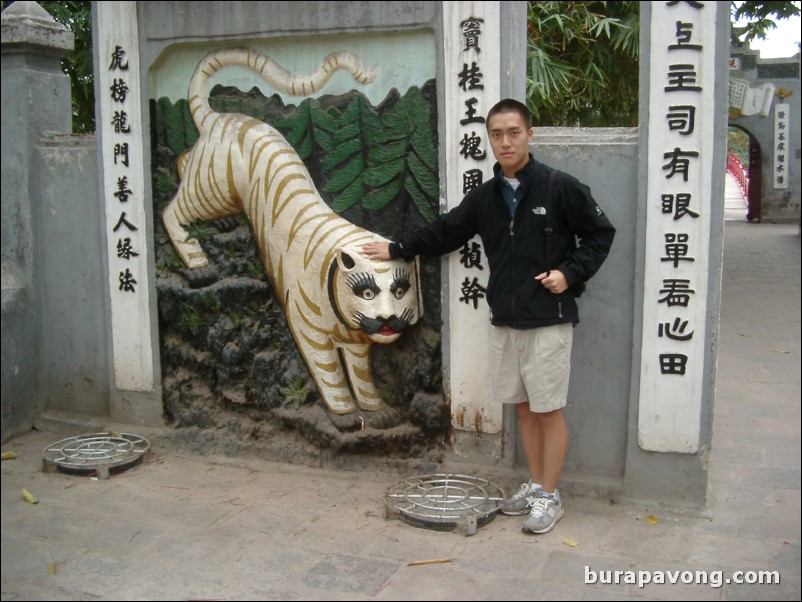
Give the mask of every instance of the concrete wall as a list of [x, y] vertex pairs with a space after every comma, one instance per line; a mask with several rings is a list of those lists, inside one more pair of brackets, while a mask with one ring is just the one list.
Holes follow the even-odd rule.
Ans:
[[[586, 293], [579, 299], [580, 321], [574, 332], [571, 382], [566, 417], [569, 426], [570, 444], [565, 466], [565, 481], [574, 481], [574, 487], [602, 486], [618, 487], [624, 474], [629, 428], [627, 419], [631, 402], [629, 389], [630, 385], [635, 313], [641, 311], [633, 296], [636, 273], [636, 223], [633, 217], [638, 211], [637, 177], [638, 167], [638, 130], [623, 128], [540, 128], [535, 130], [532, 153], [538, 160], [572, 174], [590, 187], [594, 196], [617, 229], [614, 245], [604, 265], [589, 283]], [[519, 442], [519, 458], [524, 459]]]
[[49, 134], [40, 140], [36, 150], [36, 222], [39, 227], [36, 256], [40, 264], [40, 281], [42, 288], [40, 307], [42, 343], [39, 384], [43, 409], [50, 413], [74, 413], [105, 417], [109, 411], [108, 325], [106, 316], [105, 249], [99, 193], [93, 184], [98, 181], [97, 164], [97, 148], [94, 135], [79, 136]]
[[216, 41], [223, 43], [227, 40], [246, 41], [250, 38], [257, 39], [306, 35], [310, 32], [337, 34], [353, 32], [368, 33], [384, 30], [392, 31], [435, 27], [436, 2], [330, 2], [298, 1], [290, 3], [262, 2], [238, 3], [234, 11], [231, 4], [216, 2], [164, 2], [138, 2], [141, 45], [141, 63], [144, 75], [159, 60], [162, 53], [168, 46]]
[[102, 416], [108, 413], [108, 375], [105, 289], [102, 285], [104, 254], [97, 176], [97, 154], [94, 136], [72, 136], [70, 80], [60, 68], [60, 57], [73, 47], [73, 34], [57, 23], [35, 2], [17, 2], [2, 13], [2, 314], [2, 441], [29, 430], [38, 416], [45, 412]]

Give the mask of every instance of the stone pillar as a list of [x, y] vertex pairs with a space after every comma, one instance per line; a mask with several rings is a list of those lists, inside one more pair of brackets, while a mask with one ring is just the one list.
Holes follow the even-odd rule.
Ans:
[[[103, 212], [106, 219], [107, 292], [109, 301], [112, 386], [110, 393], [110, 415], [117, 422], [157, 426], [162, 424], [161, 388], [159, 383], [158, 344], [154, 266], [150, 258], [153, 218], [146, 203], [151, 197], [147, 189], [145, 149], [150, 140], [143, 105], [139, 52], [137, 2], [96, 2], [94, 14], [97, 126]], [[120, 253], [119, 248], [129, 248], [132, 253]]]
[[2, 13], [2, 361], [2, 441], [30, 429], [40, 401], [37, 373], [40, 352], [41, 322], [36, 310], [41, 293], [37, 284], [36, 237], [32, 191], [35, 174], [32, 169], [36, 144], [44, 132], [69, 133], [71, 129], [71, 97], [69, 77], [63, 74], [60, 67], [60, 58], [74, 47], [73, 34], [57, 22], [36, 2], [23, 1], [15, 3]]
[[639, 248], [643, 248], [642, 272], [637, 275], [635, 294], [643, 300], [640, 328], [639, 360], [632, 373], [637, 384], [637, 448], [630, 446], [626, 478], [631, 490], [644, 491], [653, 497], [665, 495], [702, 502], [705, 497], [707, 452], [711, 443], [722, 260], [724, 178], [726, 161], [727, 49], [729, 15], [726, 5], [713, 2], [692, 3], [646, 3], [641, 13], [641, 53], [640, 110], [641, 162], [639, 178]]
[[[526, 12], [523, 3], [451, 2], [442, 4], [442, 86], [445, 118], [440, 127], [445, 186], [441, 193], [447, 211], [459, 204], [467, 192], [493, 176], [492, 168], [495, 161], [487, 137], [484, 116], [496, 102], [508, 96], [524, 101], [525, 62], [518, 57], [525, 57]], [[514, 416], [507, 416], [508, 427], [505, 432], [503, 408], [492, 396], [486, 350], [489, 344], [490, 326], [488, 308], [485, 297], [488, 273], [481, 242], [477, 236], [460, 252], [451, 253], [444, 261], [447, 285], [445, 289], [444, 346], [445, 389], [450, 400], [452, 424], [455, 430], [454, 448], [458, 456], [491, 458], [493, 462], [512, 461], [511, 455], [504, 457], [504, 437], [511, 434], [510, 421]]]

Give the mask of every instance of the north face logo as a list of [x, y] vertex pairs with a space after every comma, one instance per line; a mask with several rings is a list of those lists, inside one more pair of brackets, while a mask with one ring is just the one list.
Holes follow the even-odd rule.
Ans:
[[532, 212], [536, 215], [546, 215], [546, 211], [545, 207], [539, 206], [534, 208], [533, 207]]

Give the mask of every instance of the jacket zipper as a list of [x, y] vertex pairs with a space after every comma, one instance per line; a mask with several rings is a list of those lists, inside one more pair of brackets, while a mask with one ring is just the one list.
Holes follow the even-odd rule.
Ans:
[[[510, 243], [511, 247], [512, 272], [512, 282], [513, 286], [512, 288], [511, 313], [514, 325], [517, 326], [517, 322], [515, 298], [516, 283], [515, 270], [515, 252], [514, 229], [514, 212], [509, 225], [511, 239]], [[517, 205], [515, 209], [517, 210]]]

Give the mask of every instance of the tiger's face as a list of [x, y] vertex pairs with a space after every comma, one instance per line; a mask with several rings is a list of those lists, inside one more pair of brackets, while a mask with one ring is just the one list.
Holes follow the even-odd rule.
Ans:
[[408, 262], [402, 259], [383, 261], [371, 261], [356, 250], [339, 249], [329, 278], [329, 292], [330, 300], [341, 322], [353, 330], [361, 330], [375, 343], [392, 343], [410, 326], [416, 324], [422, 316], [418, 262]]

